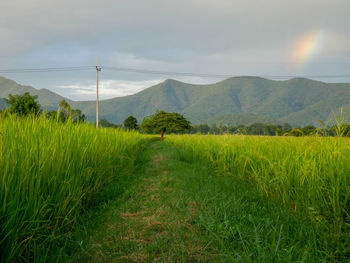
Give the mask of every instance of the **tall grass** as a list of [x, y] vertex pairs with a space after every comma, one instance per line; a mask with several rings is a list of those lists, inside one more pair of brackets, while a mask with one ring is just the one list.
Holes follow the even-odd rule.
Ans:
[[248, 182], [269, 197], [279, 200], [294, 212], [304, 217], [308, 217], [322, 228], [342, 245], [344, 249], [349, 249], [350, 227], [350, 140], [346, 138], [316, 137], [305, 137], [301, 138], [283, 137], [235, 136], [230, 135], [216, 136], [168, 136], [167, 141], [175, 145], [184, 156], [184, 158], [190, 158], [197, 157], [214, 164], [220, 174], [228, 174]]
[[107, 184], [116, 179], [123, 169], [132, 166], [136, 156], [145, 141], [143, 136], [136, 133], [110, 129], [101, 129], [97, 130], [92, 126], [87, 124], [59, 123], [42, 118], [39, 120], [35, 118], [19, 118], [15, 116], [10, 116], [6, 118], [0, 117], [0, 253], [2, 262], [10, 262], [47, 261], [50, 253], [67, 242], [64, 234], [73, 229], [80, 214], [91, 205], [101, 189]]

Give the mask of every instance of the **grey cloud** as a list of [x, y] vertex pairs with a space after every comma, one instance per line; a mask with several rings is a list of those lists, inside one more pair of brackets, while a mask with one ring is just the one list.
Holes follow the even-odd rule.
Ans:
[[[107, 65], [175, 71], [183, 71], [225, 74], [327, 74], [344, 73], [350, 66], [350, 17], [348, 13], [350, 2], [346, 0], [263, 0], [240, 0], [236, 1], [224, 0], [180, 0], [176, 1], [164, 0], [103, 0], [99, 1], [85, 0], [0, 0], [0, 68], [42, 66], [95, 65], [97, 58], [100, 64]], [[303, 68], [297, 68], [289, 58], [300, 38], [315, 31], [323, 31], [324, 38], [318, 51]], [[153, 79], [154, 76], [105, 72], [107, 79], [131, 80]], [[73, 80], [70, 74], [66, 84], [71, 85], [85, 79], [87, 74], [78, 73]], [[44, 84], [52, 87], [61, 85], [61, 75], [52, 78], [51, 84]], [[32, 81], [35, 77], [28, 81], [38, 87], [43, 87], [40, 81]]]

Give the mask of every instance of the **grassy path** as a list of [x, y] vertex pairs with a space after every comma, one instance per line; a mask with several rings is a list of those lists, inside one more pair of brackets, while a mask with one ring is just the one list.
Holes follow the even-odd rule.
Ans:
[[250, 187], [232, 178], [216, 176], [212, 167], [188, 156], [184, 155], [165, 142], [154, 141], [150, 144], [140, 157], [143, 161], [121, 194], [114, 200], [106, 204], [94, 217], [87, 233], [89, 237], [88, 243], [81, 246], [81, 252], [78, 256], [81, 262], [325, 262], [330, 256], [325, 253], [324, 243], [317, 230], [308, 222], [295, 216], [289, 211], [266, 199]]

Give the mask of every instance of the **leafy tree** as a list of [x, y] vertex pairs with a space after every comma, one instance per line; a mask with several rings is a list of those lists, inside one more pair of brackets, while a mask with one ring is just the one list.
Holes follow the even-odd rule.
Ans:
[[249, 133], [252, 134], [259, 135], [263, 135], [264, 133], [264, 124], [260, 123], [252, 123], [254, 124], [250, 125], [249, 129]]
[[130, 116], [124, 120], [123, 125], [125, 129], [130, 130], [137, 130], [138, 128], [138, 123], [137, 119], [133, 116]]
[[281, 136], [282, 132], [281, 128], [277, 128], [275, 131], [275, 135], [277, 136]]
[[296, 128], [294, 129], [292, 129], [289, 133], [289, 135], [299, 137], [303, 135], [302, 131], [300, 129]]
[[70, 119], [74, 122], [84, 122], [86, 121], [86, 117], [82, 112], [80, 109], [72, 109], [70, 105], [66, 100], [62, 100], [61, 102], [60, 100], [58, 111], [50, 111], [48, 115], [48, 117], [52, 119], [56, 119], [63, 122], [68, 121], [66, 120]]
[[64, 121], [69, 118], [72, 114], [72, 110], [71, 107], [66, 100], [65, 101], [64, 99], [59, 102], [59, 106], [58, 111], [60, 115], [62, 113], [64, 117]]
[[303, 134], [303, 136], [307, 136], [312, 135], [316, 133], [316, 127], [312, 126], [313, 125], [310, 125], [306, 126], [303, 128], [301, 130]]
[[170, 113], [163, 111], [157, 111], [155, 114], [144, 118], [141, 125], [142, 130], [146, 132], [155, 132], [161, 134], [161, 139], [163, 139], [165, 132], [183, 133], [191, 129], [191, 125], [189, 121], [182, 115], [178, 113]]
[[47, 114], [47, 118], [51, 120], [57, 120], [58, 118], [58, 112], [53, 110], [54, 111], [49, 111]]
[[86, 117], [83, 113], [82, 115], [82, 111], [79, 109], [72, 109], [71, 111], [71, 115], [73, 118], [74, 122], [84, 122], [86, 121]]
[[292, 126], [288, 123], [284, 123], [282, 127], [282, 131], [283, 133], [288, 132], [292, 129]]
[[9, 94], [8, 99], [4, 99], [5, 101], [6, 102], [10, 104], [9, 112], [17, 114], [21, 116], [25, 116], [29, 114], [38, 114], [40, 111], [40, 105], [36, 102], [37, 96], [31, 96], [29, 92], [27, 92], [22, 95], [15, 95]]

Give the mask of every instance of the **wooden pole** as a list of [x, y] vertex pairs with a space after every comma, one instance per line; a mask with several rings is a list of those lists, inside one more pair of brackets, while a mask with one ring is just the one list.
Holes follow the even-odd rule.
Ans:
[[96, 128], [100, 127], [99, 126], [99, 73], [101, 70], [102, 69], [97, 66], [96, 67], [96, 82], [97, 86], [96, 93], [97, 91], [96, 96]]

